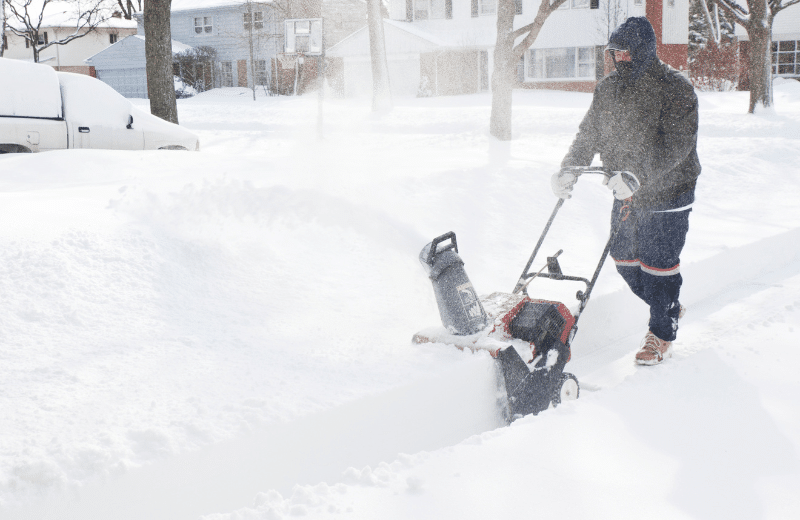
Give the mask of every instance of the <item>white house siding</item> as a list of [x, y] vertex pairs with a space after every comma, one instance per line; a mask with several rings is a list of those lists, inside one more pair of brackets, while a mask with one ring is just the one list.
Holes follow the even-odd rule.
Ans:
[[662, 10], [663, 14], [662, 41], [665, 44], [688, 44], [688, 37], [689, 4], [687, 0], [673, 0], [671, 5], [670, 0], [663, 0]]
[[[136, 33], [136, 28], [133, 22], [123, 21], [117, 21], [121, 27], [100, 27], [88, 35], [74, 40], [65, 45], [53, 45], [41, 51], [39, 58], [40, 62], [62, 70], [78, 70], [87, 68], [84, 60], [110, 46], [110, 34], [115, 34], [119, 40]], [[33, 49], [25, 46], [25, 40], [7, 30], [6, 35], [9, 47], [4, 54], [4, 58], [27, 60], [33, 60]], [[44, 27], [41, 32], [47, 32], [48, 41], [55, 41], [66, 37], [74, 33], [74, 28], [64, 27]]]
[[[774, 19], [773, 24], [772, 37], [773, 41], [800, 40], [800, 4], [796, 4], [780, 12]], [[749, 39], [745, 30], [738, 23], [735, 28], [735, 34], [743, 41], [748, 41]]]
[[[247, 9], [245, 5], [230, 5], [173, 11], [171, 17], [171, 34], [173, 39], [192, 47], [207, 46], [212, 47], [217, 51], [217, 63], [230, 63], [232, 70], [232, 84], [222, 84], [217, 86], [238, 86], [238, 61], [247, 60], [248, 84], [252, 84], [249, 45], [249, 31], [244, 29], [243, 14]], [[269, 7], [269, 3], [259, 4], [254, 2], [252, 10], [264, 12], [263, 29], [253, 31], [255, 46], [254, 52], [256, 60], [267, 60], [268, 67], [275, 55], [283, 51], [284, 33], [282, 18]], [[204, 31], [200, 34], [195, 32], [195, 18], [212, 18], [212, 30], [209, 34]], [[144, 36], [144, 30], [141, 16], [138, 16], [138, 33]], [[224, 77], [218, 73], [217, 78]]]
[[[400, 97], [412, 97], [416, 95], [419, 87], [420, 79], [420, 58], [419, 54], [405, 56], [397, 55], [387, 60], [389, 75], [390, 90], [393, 96]], [[345, 97], [368, 97], [372, 95], [372, 78], [371, 61], [364, 57], [345, 59], [344, 75]]]
[[[86, 60], [87, 64], [95, 67], [97, 78], [106, 83], [124, 96], [130, 98], [147, 98], [146, 61], [144, 36], [134, 35], [120, 41]], [[189, 49], [189, 47], [173, 40], [172, 44], [174, 53]]]

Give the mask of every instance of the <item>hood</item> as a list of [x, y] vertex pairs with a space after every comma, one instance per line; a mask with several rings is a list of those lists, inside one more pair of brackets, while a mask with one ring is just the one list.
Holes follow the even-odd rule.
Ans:
[[631, 56], [631, 75], [633, 79], [637, 79], [657, 56], [656, 43], [656, 35], [650, 22], [644, 17], [630, 17], [613, 32], [609, 40], [608, 48], [628, 50]]

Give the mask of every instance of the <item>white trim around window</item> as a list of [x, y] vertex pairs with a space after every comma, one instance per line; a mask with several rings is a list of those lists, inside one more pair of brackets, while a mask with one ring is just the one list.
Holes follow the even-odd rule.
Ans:
[[497, 11], [497, 0], [478, 0], [478, 12], [479, 16], [495, 15]]
[[558, 9], [590, 9], [590, 0], [568, 0], [562, 4]]
[[413, 0], [413, 19], [416, 20], [439, 19], [446, 19], [446, 0]]
[[213, 17], [209, 16], [202, 16], [193, 18], [194, 26], [194, 36], [198, 37], [203, 36], [211, 36], [213, 33]]
[[567, 48], [531, 49], [527, 53], [525, 78], [529, 81], [581, 81], [596, 80], [595, 47], [568, 47]]

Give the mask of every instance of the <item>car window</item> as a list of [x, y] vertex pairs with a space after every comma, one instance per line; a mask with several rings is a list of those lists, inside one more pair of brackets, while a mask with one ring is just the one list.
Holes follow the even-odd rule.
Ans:
[[91, 77], [78, 74], [58, 72], [64, 104], [65, 119], [83, 125], [99, 125], [126, 128], [132, 108], [130, 101], [125, 98], [109, 86], [101, 81]]

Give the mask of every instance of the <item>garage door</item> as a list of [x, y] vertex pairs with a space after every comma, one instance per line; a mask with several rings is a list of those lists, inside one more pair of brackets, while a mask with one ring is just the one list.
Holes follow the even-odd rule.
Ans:
[[146, 68], [138, 68], [136, 69], [97, 70], [97, 78], [106, 83], [127, 98], [147, 98]]

